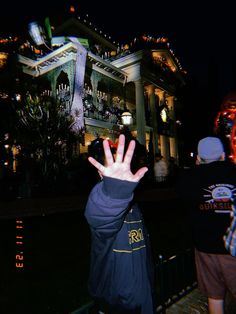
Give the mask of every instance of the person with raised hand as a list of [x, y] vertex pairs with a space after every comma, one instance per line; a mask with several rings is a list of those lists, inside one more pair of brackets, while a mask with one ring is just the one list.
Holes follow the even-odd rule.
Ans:
[[137, 203], [133, 202], [134, 190], [147, 171], [148, 167], [142, 167], [133, 173], [131, 169], [131, 162], [133, 157], [136, 143], [132, 139], [125, 153], [125, 136], [120, 134], [116, 153], [113, 157], [108, 141], [104, 139], [103, 144], [105, 160], [103, 165], [91, 157], [88, 158], [89, 162], [98, 170], [102, 180], [94, 186], [89, 195], [85, 211], [85, 215], [91, 231], [91, 256], [90, 271], [88, 285], [89, 291], [94, 300], [96, 313], [115, 314], [155, 314], [154, 272], [153, 261], [148, 234], [143, 219], [141, 211]]

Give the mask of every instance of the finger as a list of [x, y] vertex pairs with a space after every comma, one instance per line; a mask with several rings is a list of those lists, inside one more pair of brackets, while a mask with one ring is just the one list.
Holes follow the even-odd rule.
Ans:
[[102, 173], [104, 172], [105, 167], [95, 159], [92, 157], [88, 157], [88, 161]]
[[124, 158], [124, 162], [128, 164], [130, 164], [132, 159], [136, 143], [134, 140], [131, 140], [130, 142]]
[[105, 157], [105, 161], [107, 166], [109, 166], [113, 164], [114, 163], [114, 159], [112, 154], [108, 140], [103, 140], [103, 145]]
[[120, 134], [119, 138], [118, 145], [116, 153], [116, 162], [117, 162], [121, 163], [123, 160], [124, 151], [125, 143], [125, 136], [122, 134]]
[[148, 170], [148, 169], [147, 167], [143, 167], [139, 169], [134, 175], [134, 180], [137, 182], [143, 177]]

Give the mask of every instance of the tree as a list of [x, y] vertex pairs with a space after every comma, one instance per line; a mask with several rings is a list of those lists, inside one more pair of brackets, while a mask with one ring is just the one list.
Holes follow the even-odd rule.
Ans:
[[73, 152], [73, 145], [80, 141], [82, 134], [75, 134], [72, 130], [74, 119], [61, 102], [48, 95], [38, 96], [37, 95], [33, 96], [28, 92], [22, 100], [17, 109], [17, 112], [19, 119], [15, 136], [17, 143], [21, 146], [24, 153], [27, 158], [32, 158], [36, 161], [39, 168], [40, 176], [40, 182], [49, 189], [58, 182], [63, 174], [63, 170], [71, 157]]

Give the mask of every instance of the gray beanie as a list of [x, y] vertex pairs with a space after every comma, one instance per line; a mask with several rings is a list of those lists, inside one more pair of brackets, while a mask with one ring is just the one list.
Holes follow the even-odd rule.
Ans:
[[224, 152], [223, 144], [222, 143], [220, 139], [216, 137], [206, 137], [202, 139], [201, 139], [198, 144], [198, 154], [200, 157], [201, 158], [207, 160], [218, 160]]

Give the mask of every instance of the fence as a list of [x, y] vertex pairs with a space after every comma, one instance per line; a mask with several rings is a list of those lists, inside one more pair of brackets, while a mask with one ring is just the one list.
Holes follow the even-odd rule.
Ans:
[[165, 313], [165, 310], [172, 304], [176, 302], [185, 295], [191, 291], [196, 287], [196, 276], [194, 260], [194, 253], [193, 249], [188, 249], [178, 254], [165, 259], [159, 254], [157, 265], [157, 305], [157, 313]]
[[[196, 287], [196, 275], [194, 263], [194, 252], [192, 249], [188, 249], [178, 254], [164, 259], [162, 255], [158, 255], [157, 268], [157, 304], [158, 304], [156, 313], [164, 314], [169, 306], [176, 302], [185, 295], [191, 291]], [[69, 314], [90, 314], [93, 306], [93, 302], [89, 302], [73, 312]]]

